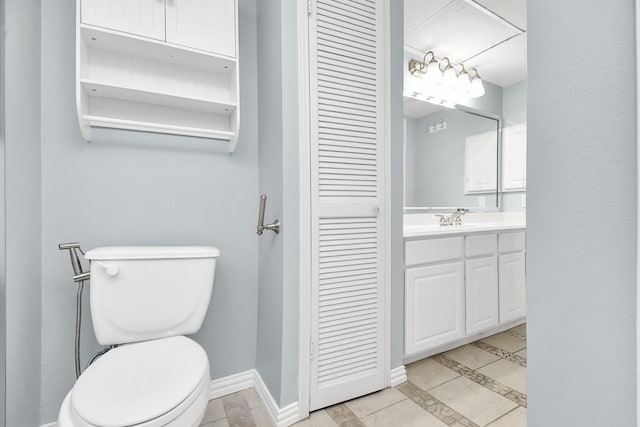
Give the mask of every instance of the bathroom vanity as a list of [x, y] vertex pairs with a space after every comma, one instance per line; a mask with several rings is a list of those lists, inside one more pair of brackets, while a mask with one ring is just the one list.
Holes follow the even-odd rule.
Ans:
[[[459, 226], [441, 226], [436, 223], [405, 220], [404, 235], [405, 294], [405, 361], [410, 362], [475, 340], [511, 327], [524, 321], [526, 312], [525, 247], [525, 226], [523, 215], [490, 222], [482, 221], [469, 221]], [[404, 217], [419, 217], [413, 214]], [[428, 214], [422, 218], [434, 217]], [[499, 218], [502, 214], [492, 214]]]

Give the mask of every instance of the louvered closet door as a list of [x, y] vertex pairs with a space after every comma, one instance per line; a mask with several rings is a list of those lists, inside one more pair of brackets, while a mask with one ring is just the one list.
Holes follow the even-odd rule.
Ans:
[[385, 278], [383, 253], [384, 243], [383, 192], [383, 113], [380, 51], [382, 44], [381, 0], [316, 0], [310, 18], [311, 145], [312, 225], [312, 345], [310, 410], [317, 409], [381, 389], [385, 386], [384, 347], [384, 310]]

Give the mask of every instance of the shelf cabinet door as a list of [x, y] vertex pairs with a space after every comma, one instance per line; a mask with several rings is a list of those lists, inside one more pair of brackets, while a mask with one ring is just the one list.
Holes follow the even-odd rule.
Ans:
[[506, 322], [524, 317], [526, 314], [526, 287], [525, 252], [516, 252], [499, 256], [499, 292], [500, 322]]
[[165, 0], [81, 0], [81, 19], [82, 23], [93, 25], [159, 40], [165, 40]]
[[498, 309], [498, 265], [496, 256], [468, 260], [465, 262], [466, 322], [466, 333], [467, 335], [489, 329], [499, 324]]
[[463, 261], [449, 264], [412, 268], [406, 269], [406, 301], [405, 350], [406, 354], [414, 354], [454, 340], [464, 336], [464, 272]]
[[231, 57], [235, 57], [235, 37], [236, 31], [235, 0], [167, 0], [166, 17], [166, 38], [167, 42]]

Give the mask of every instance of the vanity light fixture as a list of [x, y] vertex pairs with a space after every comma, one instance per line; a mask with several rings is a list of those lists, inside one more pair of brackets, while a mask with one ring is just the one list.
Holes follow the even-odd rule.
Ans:
[[454, 64], [447, 57], [439, 58], [431, 50], [424, 55], [422, 62], [411, 58], [409, 62], [409, 72], [414, 78], [410, 88], [405, 91], [405, 95], [424, 101], [446, 106], [450, 108], [465, 98], [475, 98], [485, 95], [485, 90], [482, 79], [477, 69], [471, 69], [472, 75], [466, 70], [463, 64]]

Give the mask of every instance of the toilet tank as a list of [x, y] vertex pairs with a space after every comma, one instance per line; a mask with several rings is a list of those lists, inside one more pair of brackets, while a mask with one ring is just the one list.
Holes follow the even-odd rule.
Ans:
[[120, 344], [194, 333], [200, 329], [209, 305], [213, 284], [216, 261], [220, 251], [216, 248], [195, 246], [165, 247], [103, 247], [88, 251], [84, 257], [91, 262], [90, 293], [90, 302], [93, 326], [97, 340], [102, 345]]

